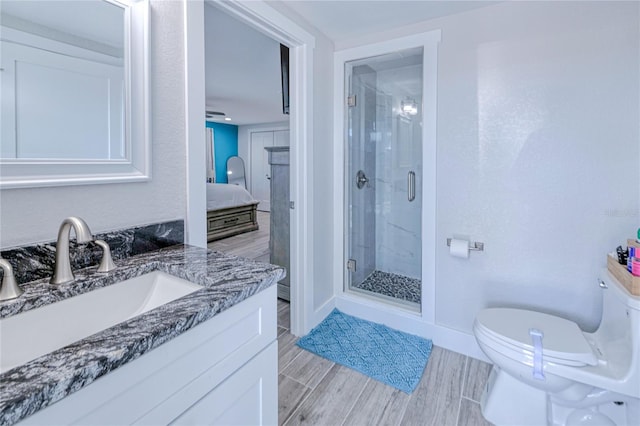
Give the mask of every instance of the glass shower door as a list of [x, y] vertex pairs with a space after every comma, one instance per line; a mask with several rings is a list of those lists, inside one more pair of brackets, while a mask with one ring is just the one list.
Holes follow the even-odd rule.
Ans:
[[348, 290], [399, 303], [413, 309], [420, 309], [421, 287], [422, 133], [423, 48], [415, 48], [385, 55], [348, 62], [345, 71], [348, 104], [346, 120], [346, 157], [345, 180], [347, 201], [345, 246], [347, 258], [346, 282]]

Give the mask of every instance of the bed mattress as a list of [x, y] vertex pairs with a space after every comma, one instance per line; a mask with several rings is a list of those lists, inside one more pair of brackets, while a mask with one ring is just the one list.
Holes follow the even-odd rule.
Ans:
[[256, 201], [247, 190], [237, 185], [223, 184], [207, 183], [207, 210], [213, 210], [250, 204], [258, 202]]

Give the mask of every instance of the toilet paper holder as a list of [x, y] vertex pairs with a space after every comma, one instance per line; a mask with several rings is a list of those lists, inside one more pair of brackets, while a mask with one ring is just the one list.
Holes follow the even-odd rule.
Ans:
[[[484, 243], [480, 242], [470, 242], [469, 245], [469, 250], [478, 251], [483, 251], [484, 249]], [[446, 243], [447, 241], [447, 246], [450, 246], [451, 244], [451, 238], [447, 238]]]

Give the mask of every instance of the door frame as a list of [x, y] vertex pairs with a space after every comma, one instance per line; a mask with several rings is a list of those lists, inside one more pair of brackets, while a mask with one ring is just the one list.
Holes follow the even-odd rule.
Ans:
[[[333, 151], [335, 164], [340, 166], [335, 169], [334, 189], [336, 205], [334, 211], [334, 291], [337, 297], [336, 306], [367, 319], [372, 314], [371, 305], [390, 313], [386, 318], [378, 317], [378, 321], [407, 331], [414, 332], [421, 328], [421, 323], [435, 324], [435, 295], [436, 211], [436, 134], [437, 112], [437, 50], [441, 37], [440, 29], [334, 52], [334, 140]], [[348, 200], [345, 181], [346, 157], [346, 106], [345, 65], [350, 61], [376, 56], [415, 47], [424, 47], [423, 76], [423, 123], [430, 123], [423, 126], [422, 135], [423, 144], [422, 211], [422, 295], [420, 314], [401, 312], [394, 312], [394, 307], [360, 295], [347, 294], [345, 287], [346, 250], [345, 239], [348, 224], [346, 210]], [[406, 324], [411, 317], [415, 321], [411, 324]], [[416, 334], [424, 335], [424, 330]]]
[[[363, 253], [359, 251], [364, 243], [360, 238], [364, 235], [354, 238], [353, 230], [349, 228], [351, 224], [357, 224], [364, 217], [359, 214], [360, 209], [366, 210], [371, 207], [368, 201], [363, 201], [362, 197], [366, 198], [367, 191], [373, 191], [377, 203], [379, 195], [375, 183], [377, 176], [371, 174], [370, 166], [365, 158], [359, 156], [358, 151], [362, 154], [366, 151], [367, 129], [361, 128], [360, 132], [357, 131], [354, 123], [360, 121], [359, 127], [365, 126], [361, 109], [367, 102], [365, 93], [370, 82], [362, 83], [356, 83], [359, 79], [354, 73], [354, 65], [351, 59], [347, 59], [344, 64], [343, 69], [344, 90], [345, 96], [355, 96], [357, 100], [353, 107], [344, 107], [343, 116], [343, 125], [345, 129], [343, 133], [343, 170], [353, 172], [359, 169], [367, 174], [371, 184], [371, 188], [365, 187], [356, 189], [354, 184], [355, 174], [350, 176], [343, 181], [344, 199], [344, 216], [342, 222], [344, 227], [343, 244], [344, 255], [343, 266], [353, 258], [357, 263], [358, 267], [355, 273], [351, 272], [347, 268], [343, 268], [343, 292], [354, 292], [354, 282], [361, 283], [367, 278], [367, 274], [370, 270], [370, 259], [375, 259], [375, 270], [383, 271], [410, 277], [423, 279], [421, 270], [423, 265], [422, 251], [422, 234], [418, 235], [422, 228], [414, 229], [407, 225], [407, 229], [411, 229], [419, 240], [413, 243], [420, 246], [412, 264], [421, 268], [419, 274], [414, 274], [384, 269], [380, 269], [378, 249], [374, 247], [375, 256], [370, 257], [367, 252]], [[422, 216], [424, 201], [420, 192], [417, 207], [415, 203], [407, 203], [407, 208], [412, 209], [412, 222], [413, 226], [421, 225], [424, 220]], [[410, 311], [419, 312], [422, 306], [422, 300], [412, 305], [402, 300], [392, 300], [384, 295], [377, 300], [384, 300], [388, 303]], [[414, 171], [421, 167], [425, 160], [420, 153], [420, 158], [416, 159], [413, 154], [409, 165], [394, 162], [393, 168], [406, 168]], [[393, 141], [391, 152], [399, 148], [395, 145], [396, 133], [392, 135]], [[375, 150], [375, 164], [377, 169], [380, 152]], [[376, 297], [371, 293], [366, 293], [358, 292], [365, 297]], [[376, 203], [376, 208], [372, 214], [377, 219], [379, 214]], [[422, 144], [424, 127], [420, 125], [423, 130], [420, 134], [420, 144]], [[365, 221], [370, 220], [372, 215], [364, 214]], [[355, 199], [356, 204], [365, 203], [357, 208], [352, 204]], [[422, 179], [423, 172], [418, 175], [418, 182]], [[424, 78], [424, 72], [417, 74]], [[420, 84], [420, 88], [424, 90], [424, 84]], [[380, 93], [376, 86], [376, 96]], [[396, 115], [391, 118], [396, 123]], [[375, 245], [379, 246], [380, 242], [376, 240]], [[365, 227], [365, 234], [368, 233], [368, 228]], [[397, 177], [394, 169], [393, 176]], [[373, 232], [377, 234], [377, 227]], [[353, 167], [355, 162], [358, 167]], [[379, 222], [374, 218], [374, 223]], [[387, 52], [391, 55], [395, 52]], [[377, 57], [385, 55], [381, 53]], [[379, 80], [378, 75], [374, 79]], [[394, 202], [391, 208], [395, 207]], [[351, 126], [348, 131], [347, 126]], [[422, 189], [422, 184], [418, 185]], [[356, 58], [357, 61], [362, 58]]]
[[[291, 210], [290, 249], [291, 254], [289, 274], [291, 278], [291, 333], [295, 335], [305, 334], [310, 330], [313, 319], [313, 245], [312, 178], [313, 170], [309, 148], [313, 146], [313, 53], [315, 46], [315, 37], [291, 20], [263, 1], [230, 0], [226, 1], [205, 0], [210, 4], [290, 48], [290, 83], [291, 111], [289, 123], [290, 129], [291, 164], [290, 195], [296, 207]], [[185, 11], [185, 101], [187, 113], [186, 133], [187, 145], [187, 188], [186, 243], [206, 247], [205, 201], [206, 195], [204, 155], [204, 89], [205, 85], [204, 68], [204, 0], [183, 0]]]

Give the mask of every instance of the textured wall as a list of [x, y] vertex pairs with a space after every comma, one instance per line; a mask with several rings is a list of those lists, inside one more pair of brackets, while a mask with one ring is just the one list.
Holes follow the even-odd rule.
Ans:
[[151, 5], [151, 76], [152, 140], [152, 181], [145, 183], [69, 186], [53, 188], [13, 189], [0, 191], [0, 247], [4, 248], [34, 242], [55, 240], [60, 222], [67, 216], [74, 215], [83, 217], [95, 232], [185, 217], [185, 168], [184, 77], [183, 6], [181, 2], [152, 0]]
[[[499, 305], [528, 307], [575, 319], [587, 329], [593, 329], [599, 321], [601, 305], [596, 279], [605, 264], [605, 254], [633, 234], [638, 225], [640, 136], [639, 131], [639, 4], [635, 2], [507, 2], [339, 45], [343, 48], [432, 29], [442, 29], [438, 68], [436, 319], [437, 323], [469, 332], [478, 309]], [[454, 235], [466, 236], [486, 244], [484, 253], [473, 253], [468, 261], [449, 256], [444, 240]]]
[[333, 56], [334, 46], [329, 40], [316, 33], [316, 47], [314, 51], [314, 70], [313, 107], [314, 121], [313, 125], [314, 133], [313, 146], [308, 150], [313, 162], [313, 212], [314, 258], [313, 262], [314, 280], [313, 306], [316, 310], [321, 307], [334, 296], [332, 272], [333, 248], [333, 242], [330, 237], [333, 232], [333, 210], [334, 202], [331, 188], [335, 167], [343, 167], [343, 164], [333, 164], [332, 138], [333, 140]]

